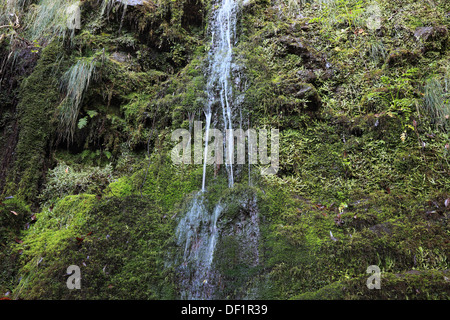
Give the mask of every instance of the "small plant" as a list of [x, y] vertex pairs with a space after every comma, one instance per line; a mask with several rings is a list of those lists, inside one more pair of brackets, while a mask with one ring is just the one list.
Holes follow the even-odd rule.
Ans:
[[374, 40], [376, 41], [372, 41], [369, 45], [368, 52], [370, 59], [374, 64], [378, 64], [380, 61], [384, 61], [387, 55], [387, 52], [386, 47], [384, 44], [381, 40]]
[[401, 122], [403, 133], [400, 139], [404, 142], [406, 138], [406, 132], [408, 128], [414, 130], [414, 128], [411, 124], [411, 117], [416, 101], [413, 97], [413, 91], [412, 80], [418, 71], [417, 67], [408, 70], [402, 75], [395, 78], [384, 76], [380, 77], [385, 90], [371, 93], [368, 96], [369, 99], [376, 97], [382, 98], [388, 105], [387, 114], [398, 117]]
[[49, 170], [47, 177], [47, 182], [45, 188], [40, 197], [43, 202], [46, 203], [57, 198], [61, 198], [67, 195], [86, 193], [98, 194], [99, 193], [112, 182], [112, 166], [107, 164], [104, 168], [96, 167], [88, 167], [70, 166], [63, 162], [61, 162], [53, 169]]
[[363, 14], [365, 10], [363, 6], [363, 1], [359, 0], [319, 0], [320, 10], [319, 16], [309, 21], [312, 22], [319, 22], [323, 25], [324, 31], [330, 31], [338, 27], [347, 27], [351, 29], [354, 29], [358, 27], [362, 27], [364, 24]]
[[[60, 90], [65, 93], [65, 96], [58, 108], [59, 122], [59, 128], [60, 139], [66, 140], [68, 143], [72, 141], [76, 126], [82, 100], [87, 90], [94, 72], [95, 72], [95, 59], [81, 59], [66, 72], [61, 79]], [[87, 124], [87, 118], [85, 123], [78, 123], [78, 127], [82, 127]]]

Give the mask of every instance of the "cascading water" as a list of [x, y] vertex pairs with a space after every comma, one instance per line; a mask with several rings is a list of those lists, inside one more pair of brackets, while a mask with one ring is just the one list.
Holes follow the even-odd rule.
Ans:
[[[206, 136], [207, 142], [211, 121], [211, 116], [215, 105], [220, 104], [223, 122], [223, 129], [233, 130], [233, 125], [232, 116], [233, 112], [232, 107], [233, 95], [231, 81], [232, 52], [236, 31], [236, 26], [238, 5], [236, 0], [220, 0], [219, 7], [213, 12], [210, 23], [212, 36], [210, 54], [209, 75], [207, 85], [208, 100], [205, 112], [206, 122]], [[229, 186], [232, 187], [234, 183], [232, 158], [234, 151], [232, 139], [234, 139], [232, 135], [224, 135], [224, 143], [226, 159], [226, 166], [228, 177]], [[205, 191], [206, 160], [204, 164], [202, 190]], [[205, 147], [204, 160], [208, 151], [208, 143]]]
[[218, 236], [217, 224], [218, 218], [222, 210], [222, 206], [219, 203], [210, 214], [203, 203], [203, 195], [201, 191], [194, 198], [189, 210], [179, 223], [176, 231], [177, 239], [177, 244], [183, 249], [182, 263], [178, 270], [181, 276], [181, 299], [209, 299], [213, 297], [214, 289], [211, 268], [213, 260], [213, 256]]
[[[182, 260], [177, 270], [180, 276], [181, 299], [212, 299], [218, 282], [218, 276], [213, 268], [213, 259], [218, 237], [218, 219], [226, 204], [219, 203], [209, 213], [203, 201], [206, 190], [206, 161], [208, 154], [208, 143], [205, 143], [203, 162], [202, 191], [195, 195], [189, 209], [186, 214], [180, 221], [176, 230], [177, 242], [178, 247], [183, 251]], [[236, 105], [233, 101], [233, 96], [231, 79], [232, 75], [232, 51], [236, 36], [236, 26], [238, 6], [237, 0], [218, 0], [218, 4], [212, 9], [210, 22], [211, 42], [211, 48], [209, 52], [208, 80], [206, 89], [208, 98], [204, 111], [206, 121], [205, 136], [205, 141], [208, 142], [211, 124], [214, 116], [214, 123], [222, 122], [221, 127], [225, 132], [228, 128], [232, 133], [233, 125], [233, 116], [236, 112]], [[232, 158], [234, 154], [233, 140], [235, 136], [224, 134], [225, 161], [229, 188], [233, 187], [234, 183]]]

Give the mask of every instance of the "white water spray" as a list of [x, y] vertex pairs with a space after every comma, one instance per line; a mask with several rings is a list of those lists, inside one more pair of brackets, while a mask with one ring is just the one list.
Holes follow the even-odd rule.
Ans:
[[[178, 269], [181, 276], [181, 297], [185, 299], [211, 299], [214, 295], [214, 284], [215, 276], [212, 268], [215, 248], [218, 238], [217, 222], [224, 206], [219, 202], [209, 213], [202, 199], [206, 190], [206, 168], [208, 152], [208, 146], [211, 123], [217, 105], [222, 109], [216, 112], [222, 115], [223, 129], [232, 133], [233, 117], [233, 95], [231, 81], [232, 51], [232, 45], [235, 39], [236, 17], [238, 6], [236, 0], [218, 0], [218, 7], [211, 12], [210, 28], [212, 39], [209, 55], [208, 78], [206, 91], [208, 98], [204, 111], [206, 120], [205, 139], [203, 162], [202, 191], [196, 194], [187, 213], [180, 221], [176, 231], [178, 247], [184, 248], [182, 262]], [[224, 136], [224, 144], [227, 157], [226, 166], [229, 188], [233, 187], [234, 183], [232, 158], [234, 154], [234, 137], [232, 134]]]
[[[232, 133], [233, 125], [232, 117], [233, 111], [233, 95], [231, 83], [232, 47], [235, 37], [238, 5], [236, 0], [221, 0], [220, 6], [212, 13], [211, 22], [212, 41], [209, 56], [210, 54], [209, 76], [207, 86], [208, 104], [205, 111], [206, 121], [206, 138], [207, 143], [213, 109], [214, 104], [219, 103], [222, 109], [223, 129], [229, 129]], [[233, 158], [234, 152], [233, 141], [234, 137], [231, 135], [224, 135], [224, 141], [226, 160], [226, 166], [228, 177], [229, 187], [233, 187], [234, 183], [233, 170]], [[206, 165], [204, 163], [202, 190], [205, 191], [205, 185]], [[206, 163], [207, 147], [206, 142], [204, 162]]]

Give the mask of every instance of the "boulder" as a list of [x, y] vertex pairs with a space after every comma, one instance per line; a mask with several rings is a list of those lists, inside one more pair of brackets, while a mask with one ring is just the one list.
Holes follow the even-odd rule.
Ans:
[[415, 36], [417, 40], [421, 40], [425, 42], [437, 40], [444, 38], [448, 35], [448, 31], [447, 27], [443, 26], [440, 26], [436, 27], [419, 27], [415, 29], [414, 36]]
[[400, 48], [401, 49], [396, 49], [390, 53], [386, 59], [385, 63], [389, 66], [391, 67], [396, 66], [402, 66], [408, 63], [414, 63], [418, 61], [419, 55], [417, 52], [413, 52], [406, 49]]
[[438, 26], [436, 27], [419, 27], [415, 29], [414, 35], [416, 39], [422, 43], [422, 47], [421, 51], [424, 53], [431, 51], [440, 52], [445, 48], [448, 37], [448, 30], [446, 26]]
[[[310, 112], [316, 112], [320, 110], [322, 106], [322, 101], [319, 94], [316, 89], [313, 85], [309, 83], [295, 82], [289, 83], [283, 83], [280, 87], [281, 94], [285, 97], [292, 97], [293, 99], [289, 98], [283, 99], [282, 105], [286, 113], [290, 114], [304, 110]], [[307, 101], [304, 103], [297, 103], [298, 100]]]
[[393, 232], [392, 230], [393, 228], [392, 224], [389, 222], [384, 222], [386, 223], [381, 223], [373, 226], [368, 229], [370, 230], [380, 237], [384, 235], [383, 234], [391, 235]]

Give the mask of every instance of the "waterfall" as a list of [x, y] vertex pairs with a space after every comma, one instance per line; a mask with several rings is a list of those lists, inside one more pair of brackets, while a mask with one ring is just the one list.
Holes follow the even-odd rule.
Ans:
[[220, 203], [216, 205], [211, 215], [203, 204], [203, 192], [199, 192], [194, 198], [192, 202], [189, 210], [179, 223], [176, 232], [177, 244], [183, 249], [182, 262], [178, 269], [181, 276], [181, 299], [211, 299], [214, 292], [213, 279], [214, 275], [211, 272], [214, 252], [218, 236], [217, 222], [220, 214], [223, 208]]
[[227, 128], [231, 134], [224, 134], [224, 144], [226, 159], [225, 163], [228, 180], [228, 185], [231, 189], [234, 184], [233, 170], [234, 142], [234, 137], [232, 133], [233, 125], [233, 115], [236, 108], [233, 98], [231, 79], [232, 63], [232, 51], [235, 40], [237, 13], [238, 7], [237, 0], [216, 0], [220, 2], [212, 9], [210, 21], [211, 47], [209, 53], [208, 77], [206, 89], [208, 98], [204, 110], [206, 120], [205, 137], [205, 147], [203, 155], [202, 191], [195, 195], [185, 215], [180, 221], [176, 230], [176, 236], [177, 246], [182, 250], [182, 256], [177, 271], [179, 275], [182, 299], [213, 299], [217, 276], [212, 266], [218, 235], [217, 223], [224, 206], [220, 202], [209, 212], [204, 204], [206, 188], [206, 175], [209, 135], [211, 131], [211, 123], [214, 115], [221, 114], [214, 119], [214, 123], [222, 122], [222, 128], [225, 132]]
[[[206, 142], [210, 138], [208, 137], [213, 109], [216, 104], [220, 104], [224, 130], [229, 129], [232, 133], [233, 125], [233, 95], [231, 81], [232, 51], [236, 33], [236, 26], [238, 5], [236, 0], [218, 0], [221, 1], [218, 8], [211, 13], [210, 25], [212, 38], [209, 56], [210, 61], [208, 70], [207, 93], [208, 99], [205, 111], [206, 121]], [[229, 187], [233, 187], [234, 183], [232, 158], [234, 153], [233, 140], [233, 135], [224, 135], [224, 143], [226, 159], [226, 169], [228, 177]], [[202, 190], [205, 191], [206, 159], [208, 144], [206, 143], [205, 151]]]

